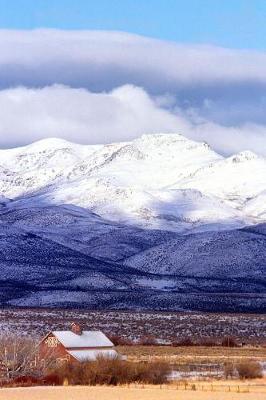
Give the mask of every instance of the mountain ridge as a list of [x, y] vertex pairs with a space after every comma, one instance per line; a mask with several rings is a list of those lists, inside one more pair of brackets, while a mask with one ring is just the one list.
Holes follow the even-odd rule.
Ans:
[[[1, 150], [0, 191], [1, 195], [14, 200], [33, 195], [42, 199], [45, 195], [47, 202], [54, 204], [72, 204], [92, 210], [103, 217], [115, 221], [145, 228], [156, 229], [169, 229], [177, 232], [198, 229], [202, 226], [214, 226], [216, 222], [219, 229], [232, 226], [237, 227], [264, 222], [264, 206], [254, 201], [266, 188], [266, 159], [248, 151], [237, 154], [226, 158], [216, 153], [205, 143], [199, 143], [186, 138], [180, 134], [155, 134], [142, 136], [130, 142], [123, 142], [104, 145], [78, 145], [59, 139], [46, 139], [17, 149]], [[193, 193], [200, 193], [203, 200], [199, 204], [197, 195], [193, 199]], [[189, 200], [185, 205], [184, 196], [185, 191]], [[253, 201], [253, 208], [248, 206], [248, 201]], [[183, 218], [183, 228], [180, 223]]]

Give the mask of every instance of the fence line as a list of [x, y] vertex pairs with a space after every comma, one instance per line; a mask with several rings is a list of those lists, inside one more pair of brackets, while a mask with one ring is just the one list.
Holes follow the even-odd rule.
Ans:
[[218, 384], [186, 383], [182, 383], [176, 382], [178, 383], [164, 384], [160, 385], [156, 385], [132, 383], [127, 385], [128, 388], [137, 389], [144, 389], [155, 388], [159, 390], [164, 389], [172, 390], [189, 391], [221, 392], [250, 393], [266, 393], [266, 384]]

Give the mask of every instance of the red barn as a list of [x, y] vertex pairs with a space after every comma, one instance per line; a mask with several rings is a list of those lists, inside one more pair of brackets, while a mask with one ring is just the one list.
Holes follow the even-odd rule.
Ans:
[[59, 363], [62, 362], [71, 362], [94, 361], [98, 356], [111, 357], [117, 357], [118, 355], [112, 342], [107, 338], [105, 334], [100, 331], [83, 331], [78, 324], [73, 323], [71, 326], [71, 330], [67, 331], [52, 331], [43, 338], [39, 346], [39, 353], [40, 361], [44, 363], [49, 359], [52, 359]]

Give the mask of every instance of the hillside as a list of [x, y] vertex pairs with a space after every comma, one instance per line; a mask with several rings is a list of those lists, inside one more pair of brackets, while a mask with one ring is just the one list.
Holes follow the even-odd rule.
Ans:
[[47, 139], [25, 147], [0, 151], [0, 301], [2, 305], [80, 307], [123, 309], [142, 309], [265, 312], [266, 308], [266, 228], [265, 222], [266, 160], [248, 151], [226, 158], [212, 151], [207, 144], [194, 142], [180, 135], [145, 135], [131, 142], [92, 146], [83, 146], [56, 139]]
[[226, 311], [266, 311], [265, 292], [266, 229], [264, 225], [241, 230], [199, 233], [185, 235], [159, 230], [145, 230], [108, 221], [86, 210], [71, 206], [46, 206], [31, 208], [12, 208], [10, 204], [2, 209], [0, 229], [0, 263], [1, 305], [35, 306], [86, 307], [102, 309], [136, 309]]

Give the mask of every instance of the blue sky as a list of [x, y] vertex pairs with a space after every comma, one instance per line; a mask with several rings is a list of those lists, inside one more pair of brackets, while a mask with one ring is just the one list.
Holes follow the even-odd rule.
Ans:
[[29, 29], [41, 27], [67, 29], [75, 29], [118, 30], [179, 42], [192, 43], [208, 43], [227, 47], [242, 48], [265, 49], [266, 25], [266, 0], [95, 0], [0, 0], [0, 28], [21, 29]]

